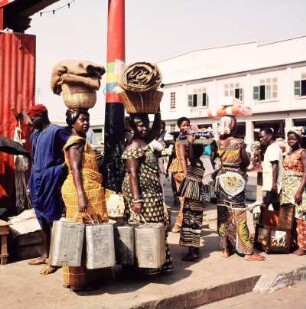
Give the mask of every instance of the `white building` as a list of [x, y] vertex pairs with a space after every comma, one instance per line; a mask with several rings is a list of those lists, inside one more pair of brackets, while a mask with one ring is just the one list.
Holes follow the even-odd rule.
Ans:
[[212, 126], [215, 130], [218, 120], [213, 120], [207, 117], [208, 110], [219, 106], [220, 99], [224, 96], [233, 96], [242, 100], [244, 104], [251, 107], [253, 111], [253, 116], [238, 118], [238, 134], [244, 138], [248, 146], [254, 141], [261, 127], [273, 127], [278, 135], [284, 137], [289, 127], [293, 125], [306, 126], [306, 36], [304, 36], [266, 44], [249, 43], [205, 49], [191, 52], [162, 61], [157, 64], [162, 72], [164, 87], [164, 94], [161, 104], [162, 118], [166, 121], [168, 131], [177, 131], [176, 120], [180, 117], [185, 116], [189, 118], [192, 124], [197, 124], [205, 127]]

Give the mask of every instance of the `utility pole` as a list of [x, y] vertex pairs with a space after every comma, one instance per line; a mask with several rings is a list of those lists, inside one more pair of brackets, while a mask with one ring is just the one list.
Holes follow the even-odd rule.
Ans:
[[105, 116], [104, 152], [103, 171], [103, 186], [107, 189], [117, 192], [121, 192], [121, 186], [125, 172], [125, 169], [121, 157], [124, 147], [124, 107], [119, 97], [114, 88], [118, 85], [120, 76], [121, 70], [125, 62], [125, 0], [108, 0], [108, 19], [107, 42], [107, 56], [106, 79], [106, 93]]

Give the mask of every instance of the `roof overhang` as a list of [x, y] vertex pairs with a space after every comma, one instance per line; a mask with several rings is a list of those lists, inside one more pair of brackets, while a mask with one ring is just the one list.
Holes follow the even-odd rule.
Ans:
[[0, 9], [2, 12], [2, 30], [7, 28], [11, 29], [15, 32], [19, 32], [23, 33], [24, 31], [30, 27], [31, 16], [39, 11], [40, 11], [56, 2], [60, 0], [0, 0]]

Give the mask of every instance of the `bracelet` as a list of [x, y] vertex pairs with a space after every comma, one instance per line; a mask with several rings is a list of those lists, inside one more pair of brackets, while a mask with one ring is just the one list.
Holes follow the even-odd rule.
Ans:
[[143, 199], [140, 199], [136, 200], [132, 200], [132, 203], [142, 203], [145, 201]]

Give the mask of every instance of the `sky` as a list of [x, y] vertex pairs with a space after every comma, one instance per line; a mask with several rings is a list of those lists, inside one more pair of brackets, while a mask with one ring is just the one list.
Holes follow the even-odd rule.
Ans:
[[[214, 47], [251, 42], [266, 43], [306, 35], [306, 0], [150, 0], [125, 0], [126, 64], [136, 61], [146, 61], [155, 63], [191, 51]], [[107, 37], [107, 20], [108, 0], [61, 0], [32, 16], [31, 27], [25, 33], [36, 35], [36, 103], [45, 104], [48, 108], [51, 121], [60, 121], [64, 122], [65, 106], [61, 97], [53, 94], [50, 88], [50, 79], [53, 66], [64, 59], [79, 59], [88, 60], [106, 66]], [[103, 93], [105, 78], [104, 74], [96, 105], [91, 111], [91, 123], [104, 123], [105, 98]], [[69, 9], [66, 3], [72, 2]]]

